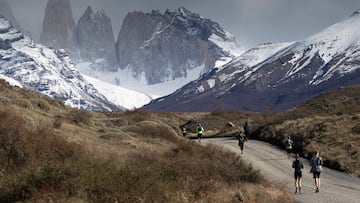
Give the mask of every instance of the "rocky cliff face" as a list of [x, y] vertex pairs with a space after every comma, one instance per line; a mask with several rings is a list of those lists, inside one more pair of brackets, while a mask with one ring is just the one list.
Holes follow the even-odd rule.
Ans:
[[[349, 85], [360, 84], [360, 32], [357, 28], [360, 23], [360, 13], [358, 9], [351, 17], [328, 28], [304, 40], [279, 46], [282, 49], [277, 49], [275, 45], [268, 44], [249, 51], [225, 66], [222, 70], [209, 72], [197, 80], [188, 84], [171, 95], [154, 101], [146, 107], [151, 110], [172, 111], [210, 111], [216, 108], [259, 111], [275, 108], [279, 110], [286, 110], [300, 104], [306, 100], [323, 92]], [[255, 63], [243, 59], [251, 59], [255, 55], [261, 56], [264, 48], [268, 49], [267, 58], [263, 58]]]
[[149, 84], [154, 84], [187, 76], [189, 70], [201, 67], [204, 72], [214, 67], [216, 61], [223, 57], [227, 57], [232, 56], [231, 53], [227, 52], [210, 39], [232, 40], [225, 31], [221, 29], [219, 25], [212, 21], [201, 17], [197, 14], [192, 13], [184, 8], [180, 8], [174, 12], [168, 11], [162, 14], [156, 11], [150, 13], [136, 12], [129, 13], [124, 20], [122, 27], [117, 40], [117, 50], [120, 67], [122, 69], [130, 69], [134, 77], [144, 77]]
[[94, 63], [95, 68], [99, 68], [110, 71], [116, 71], [118, 68], [118, 64], [115, 49], [115, 45], [114, 36], [113, 32], [110, 18], [106, 15], [104, 11], [100, 11], [94, 12], [91, 7], [88, 7], [83, 15], [79, 20], [77, 26], [77, 36], [81, 59], [83, 61], [99, 61], [98, 63]]
[[43, 23], [43, 27], [42, 32], [40, 38], [40, 42], [45, 45], [59, 49], [62, 48], [67, 50], [71, 55], [75, 55], [76, 51], [76, 33], [74, 20], [70, 3], [70, 0], [49, 0], [46, 7], [44, 20]]
[[12, 25], [18, 30], [23, 31], [23, 30], [15, 18], [9, 5], [6, 0], [0, 0], [0, 16], [2, 16], [6, 18], [11, 21]]
[[64, 50], [54, 50], [35, 43], [32, 39], [24, 35], [19, 31], [15, 29], [7, 19], [0, 17], [0, 74], [17, 81], [22, 86], [57, 99], [63, 100], [65, 104], [74, 107], [98, 111], [122, 110], [124, 108], [111, 102], [103, 95], [76, 70], [72, 62]]

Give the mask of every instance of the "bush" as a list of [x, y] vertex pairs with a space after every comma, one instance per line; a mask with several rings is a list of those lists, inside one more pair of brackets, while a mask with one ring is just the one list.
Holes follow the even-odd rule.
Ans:
[[91, 123], [92, 113], [86, 110], [73, 109], [70, 113], [70, 118], [74, 123], [79, 124], [84, 124], [89, 125]]
[[0, 124], [0, 161], [3, 167], [7, 170], [12, 170], [13, 168], [17, 168], [24, 164], [26, 160], [27, 153], [25, 151], [26, 149], [25, 145], [25, 141], [26, 137], [30, 132], [24, 127], [22, 119], [17, 116], [12, 110], [7, 110], [9, 111], [0, 112], [0, 119], [1, 117]]
[[126, 119], [129, 121], [130, 124], [130, 120], [135, 123], [147, 120], [149, 120], [149, 119], [151, 116], [150, 112], [147, 111], [143, 109], [134, 109], [132, 110], [128, 110], [124, 112], [125, 117], [130, 119]]
[[32, 103], [28, 100], [26, 99], [16, 99], [12, 100], [15, 101], [12, 103], [18, 106], [26, 109], [30, 109], [30, 111], [33, 107]]
[[64, 119], [60, 116], [55, 116], [55, 119], [53, 125], [54, 128], [59, 128], [57, 129], [61, 128], [63, 120]]
[[34, 108], [36, 108], [46, 112], [50, 110], [50, 106], [48, 102], [46, 100], [40, 99], [34, 99], [36, 100], [31, 100], [31, 102]]
[[144, 121], [137, 124], [138, 125], [133, 125], [126, 127], [126, 131], [135, 133], [135, 136], [140, 136], [146, 138], [154, 139], [155, 138], [160, 138], [163, 140], [167, 140], [172, 142], [176, 142], [177, 140], [176, 136], [177, 132], [170, 126], [166, 124], [160, 123], [153, 121]]
[[[73, 177], [73, 167], [68, 164], [77, 163], [76, 159], [81, 153], [80, 149], [77, 145], [68, 143], [60, 137], [54, 135], [51, 129], [47, 128], [28, 129], [24, 127], [24, 121], [11, 110], [10, 111], [0, 112], [0, 156], [1, 166], [5, 173], [0, 182], [0, 202], [13, 202], [28, 199], [43, 188], [56, 188], [70, 185], [72, 179], [68, 182], [69, 177]], [[73, 187], [68, 190], [72, 191]]]

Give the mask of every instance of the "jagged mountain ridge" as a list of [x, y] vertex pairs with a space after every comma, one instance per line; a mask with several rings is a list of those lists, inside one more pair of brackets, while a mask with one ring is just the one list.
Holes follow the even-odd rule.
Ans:
[[123, 110], [124, 108], [111, 102], [100, 93], [89, 83], [81, 75], [74, 67], [74, 65], [64, 50], [54, 50], [35, 43], [32, 39], [24, 35], [19, 31], [13, 28], [10, 21], [0, 16], [0, 74], [18, 81], [23, 87], [32, 89], [36, 91], [54, 98], [64, 100], [66, 105], [97, 111]]
[[[119, 68], [117, 59], [116, 54], [114, 36], [111, 23], [111, 19], [107, 16], [103, 10], [98, 11], [94, 12], [92, 8], [88, 6], [84, 14], [80, 18], [77, 24], [77, 37], [81, 60], [84, 61], [93, 61], [94, 67], [96, 69], [115, 71]], [[101, 62], [97, 62], [98, 59]]]
[[[87, 74], [94, 76], [98, 79], [118, 85], [125, 85], [129, 89], [128, 78], [123, 79], [125, 75], [140, 84], [144, 83], [148, 85], [160, 84], [179, 79], [178, 81], [195, 77], [188, 74], [203, 73], [215, 66], [219, 67], [244, 51], [242, 47], [238, 46], [233, 35], [221, 28], [219, 24], [203, 17], [184, 8], [173, 11], [168, 10], [163, 13], [154, 10], [150, 13], [136, 12], [130, 12], [124, 20], [116, 43], [114, 43], [110, 19], [103, 11], [93, 12], [89, 6], [76, 25], [73, 22], [70, 1], [49, 0], [47, 5], [44, 19], [42, 39], [45, 45], [57, 48], [65, 48], [76, 63], [89, 64], [89, 68], [85, 68]], [[77, 35], [73, 40], [74, 26], [75, 26]], [[58, 15], [59, 11], [62, 11], [68, 15]], [[72, 41], [73, 45], [67, 47], [68, 41]], [[104, 75], [112, 75], [112, 77], [101, 77]], [[197, 79], [201, 74], [196, 74]], [[58, 23], [49, 23], [53, 21]]]
[[23, 31], [22, 27], [21, 27], [14, 16], [10, 6], [6, 0], [0, 0], [0, 16], [4, 17], [10, 20], [11, 21], [13, 26], [18, 30]]
[[[305, 100], [322, 92], [339, 87], [360, 83], [360, 62], [359, 58], [360, 50], [360, 36], [357, 28], [360, 24], [359, 10], [345, 20], [333, 25], [326, 29], [302, 41], [291, 43], [279, 50], [275, 48], [274, 52], [262, 61], [258, 61], [258, 64], [245, 65], [246, 69], [242, 69], [243, 65], [234, 63], [248, 54], [246, 53], [225, 66], [222, 72], [218, 72], [214, 70], [206, 74], [198, 80], [188, 84], [171, 95], [154, 101], [145, 107], [152, 110], [171, 111], [210, 111], [216, 108], [224, 108], [229, 109], [262, 111], [271, 108], [275, 108], [281, 110], [285, 110], [293, 107], [301, 103]], [[226, 80], [214, 80], [214, 78], [226, 78]], [[222, 74], [227, 71], [227, 74]]]
[[77, 47], [76, 28], [73, 16], [71, 7], [70, 0], [49, 0], [46, 5], [45, 14], [43, 22], [43, 26], [42, 31], [40, 37], [40, 43], [44, 44], [44, 45], [58, 49], [64, 49], [70, 54], [74, 57], [76, 57], [77, 51], [76, 52]]
[[188, 71], [198, 67], [204, 72], [214, 67], [219, 60], [225, 60], [234, 57], [234, 54], [224, 48], [224, 43], [230, 44], [241, 53], [241, 48], [237, 46], [234, 37], [229, 33], [225, 31], [216, 23], [191, 12], [182, 7], [173, 12], [168, 10], [163, 13], [154, 10], [150, 13], [136, 12], [130, 12], [125, 18], [117, 40], [117, 52], [121, 69], [130, 69], [135, 78], [145, 77], [149, 84], [155, 84], [170, 80], [187, 76]]
[[91, 7], [87, 8], [82, 16], [79, 18], [78, 23], [75, 23], [73, 16], [70, 0], [49, 0], [47, 3], [44, 16], [42, 32], [40, 38], [40, 42], [45, 45], [57, 49], [65, 49], [71, 58], [75, 63], [84, 62], [91, 62], [91, 67], [96, 70], [107, 71], [115, 71], [119, 68], [116, 56], [115, 41], [110, 18], [106, 15], [104, 11], [98, 11], [94, 12]]

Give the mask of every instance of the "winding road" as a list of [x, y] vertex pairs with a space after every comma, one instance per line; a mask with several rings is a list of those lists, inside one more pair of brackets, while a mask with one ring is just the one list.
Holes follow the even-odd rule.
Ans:
[[267, 179], [284, 187], [294, 196], [294, 202], [300, 202], [309, 203], [314, 202], [318, 203], [322, 202], [331, 203], [360, 203], [360, 178], [354, 175], [343, 173], [324, 167], [324, 170], [321, 174], [321, 190], [319, 193], [315, 193], [314, 181], [310, 172], [309, 162], [305, 159], [302, 160], [304, 164], [302, 186], [302, 194], [294, 194], [295, 189], [294, 182], [292, 164], [293, 159], [287, 158], [286, 152], [273, 145], [259, 141], [251, 140], [245, 143], [244, 153], [240, 155], [240, 151], [237, 140], [233, 138], [212, 138], [210, 139], [202, 139], [200, 144], [215, 144], [223, 147], [224, 149], [232, 151], [239, 154], [246, 162], [250, 163], [253, 167], [261, 172]]

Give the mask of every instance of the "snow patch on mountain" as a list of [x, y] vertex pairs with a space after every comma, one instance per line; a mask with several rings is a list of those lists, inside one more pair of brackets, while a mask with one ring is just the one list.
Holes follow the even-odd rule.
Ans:
[[[288, 72], [285, 77], [290, 77], [297, 73], [309, 64], [313, 57], [318, 54], [323, 61], [323, 65], [318, 70], [309, 83], [311, 85], [317, 85], [331, 78], [335, 72], [344, 75], [358, 68], [354, 66], [343, 66], [344, 61], [353, 59], [359, 55], [353, 53], [358, 47], [360, 44], [360, 30], [358, 29], [360, 24], [360, 15], [355, 14], [357, 11], [344, 21], [337, 23], [318, 33], [306, 39], [295, 44], [289, 51], [294, 53], [293, 58], [289, 62], [295, 65]], [[343, 58], [335, 64], [331, 65], [331, 69], [327, 67], [327, 64], [331, 62], [338, 57]], [[344, 54], [344, 57], [339, 56]]]
[[215, 34], [212, 34], [209, 39], [211, 41], [217, 45], [217, 46], [221, 47], [224, 51], [229, 53], [230, 55], [227, 57], [223, 57], [218, 60], [215, 62], [215, 66], [216, 68], [220, 68], [224, 65], [231, 61], [234, 57], [237, 57], [244, 53], [247, 50], [243, 47], [240, 47], [240, 46], [236, 44], [235, 37], [230, 33], [226, 31], [224, 31], [225, 33], [225, 39]]
[[[231, 67], [235, 67], [237, 68], [230, 73], [225, 79], [230, 80], [240, 74], [242, 76], [237, 79], [241, 82], [246, 80], [255, 72], [260, 68], [262, 63], [266, 61], [270, 58], [276, 53], [281, 51], [295, 43], [293, 42], [286, 42], [282, 43], [266, 43], [258, 45], [258, 46], [247, 51], [245, 53], [231, 61], [230, 63], [226, 64], [226, 66]], [[221, 80], [224, 81], [226, 80]]]
[[[110, 84], [138, 92], [140, 94], [147, 95], [153, 99], [164, 96], [170, 94], [178, 89], [188, 82], [195, 80], [202, 74], [203, 66], [198, 66], [193, 69], [188, 71], [186, 77], [178, 78], [173, 80], [169, 79], [162, 83], [151, 85], [147, 84], [146, 80], [144, 75], [139, 78], [134, 78], [130, 69], [119, 70], [115, 72], [107, 72], [99, 70], [95, 70], [91, 68], [90, 63], [81, 63], [76, 65], [76, 69], [80, 71], [83, 74], [102, 81], [105, 81]], [[143, 103], [144, 105], [148, 103]]]
[[88, 82], [84, 79], [76, 69], [68, 56], [64, 50], [53, 50], [41, 45], [37, 44], [30, 38], [23, 35], [12, 27], [10, 22], [4, 18], [0, 18], [0, 74], [18, 81], [24, 88], [28, 88], [57, 99], [63, 100], [65, 104], [72, 107], [98, 111], [103, 111], [122, 110], [123, 108], [112, 103], [108, 100], [100, 93]]
[[86, 80], [88, 81], [100, 92], [110, 101], [115, 104], [125, 107], [127, 109], [133, 109], [142, 107], [143, 105], [148, 103], [152, 100], [151, 96], [134, 91], [102, 81], [89, 76], [83, 75]]
[[13, 79], [13, 78], [8, 77], [4, 75], [0, 74], [0, 79], [2, 79], [8, 82], [10, 85], [15, 86], [22, 88], [23, 88], [23, 87], [20, 82], [17, 82], [19, 81]]

